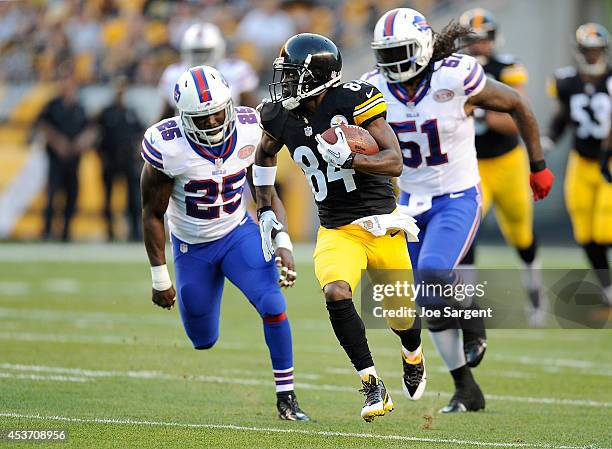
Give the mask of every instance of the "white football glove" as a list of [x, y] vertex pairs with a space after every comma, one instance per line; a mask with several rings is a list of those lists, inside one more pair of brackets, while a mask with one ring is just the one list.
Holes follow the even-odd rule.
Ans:
[[350, 148], [346, 140], [346, 136], [340, 127], [335, 127], [334, 131], [337, 137], [336, 143], [332, 144], [329, 143], [322, 138], [320, 134], [315, 135], [315, 138], [318, 143], [317, 149], [327, 163], [340, 169], [352, 153]]
[[420, 231], [414, 218], [408, 215], [400, 213], [395, 213], [393, 214], [386, 214], [367, 216], [352, 222], [352, 224], [356, 224], [362, 227], [367, 231], [377, 237], [384, 236], [388, 230], [396, 230], [406, 232], [409, 241], [414, 242], [418, 241], [418, 235]]
[[263, 255], [266, 262], [270, 261], [274, 256], [275, 251], [272, 238], [272, 229], [280, 230], [284, 227], [277, 219], [274, 212], [271, 210], [265, 210], [259, 217], [259, 223]]

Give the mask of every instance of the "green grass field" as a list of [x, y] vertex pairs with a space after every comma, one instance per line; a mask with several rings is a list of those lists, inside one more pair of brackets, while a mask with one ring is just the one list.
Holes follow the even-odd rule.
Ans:
[[[369, 340], [379, 371], [392, 391], [397, 410], [369, 425], [361, 420], [359, 412], [363, 401], [355, 373], [332, 333], [306, 248], [299, 251], [299, 284], [287, 294], [288, 310], [294, 334], [297, 390], [301, 405], [315, 420], [309, 423], [280, 422], [276, 416], [272, 376], [258, 315], [233, 286], [226, 285], [219, 343], [210, 351], [194, 351], [183, 332], [177, 310], [165, 311], [151, 306], [149, 274], [143, 248], [120, 246], [81, 246], [73, 247], [5, 244], [0, 247], [0, 428], [69, 429], [69, 443], [62, 447], [178, 447], [273, 448], [388, 447], [441, 448], [482, 447], [612, 448], [612, 331], [517, 330], [491, 331], [488, 356], [475, 373], [488, 399], [485, 412], [448, 416], [435, 413], [449, 400], [453, 385], [425, 332], [424, 343], [428, 361], [428, 392], [420, 402], [408, 402], [401, 393], [399, 347], [395, 335], [381, 330], [369, 331]], [[584, 267], [584, 261], [574, 249], [544, 249], [544, 265], [550, 267]], [[516, 260], [509, 249], [490, 249], [481, 252], [481, 263], [486, 266], [513, 266]]]

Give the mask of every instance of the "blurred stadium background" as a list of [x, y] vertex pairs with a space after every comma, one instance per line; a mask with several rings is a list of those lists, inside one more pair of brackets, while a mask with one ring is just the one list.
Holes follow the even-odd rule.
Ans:
[[[203, 20], [214, 22], [221, 27], [228, 41], [230, 53], [248, 61], [260, 74], [259, 98], [266, 97], [272, 59], [285, 38], [297, 32], [311, 31], [330, 36], [341, 45], [345, 63], [344, 79], [357, 78], [374, 64], [369, 42], [374, 22], [386, 10], [399, 6], [409, 6], [424, 12], [436, 30], [468, 8], [482, 6], [492, 11], [498, 20], [503, 38], [499, 51], [514, 53], [527, 65], [531, 79], [526, 87], [542, 128], [546, 128], [554, 103], [546, 94], [546, 81], [556, 68], [573, 62], [573, 32], [580, 23], [596, 19], [610, 29], [612, 24], [612, 0], [489, 0], [481, 2], [461, 0], [357, 0], [225, 1], [207, 0], [178, 2], [155, 0], [49, 0], [21, 1], [0, 1], [0, 168], [0, 240], [37, 240], [41, 238], [46, 194], [47, 158], [36, 125], [40, 113], [57, 91], [62, 71], [70, 67], [80, 85], [80, 98], [92, 123], [103, 108], [113, 100], [116, 80], [127, 80], [126, 102], [136, 111], [143, 130], [159, 118], [163, 101], [157, 87], [163, 68], [181, 58], [178, 50], [183, 31], [192, 23]], [[82, 153], [79, 168], [79, 195], [71, 235], [74, 240], [104, 240], [107, 236], [103, 213], [104, 193], [100, 158], [95, 146]], [[567, 137], [547, 157], [558, 178], [552, 195], [536, 207], [536, 224], [541, 240], [553, 244], [572, 243], [571, 232], [562, 197], [562, 180], [569, 143]], [[318, 225], [310, 193], [303, 176], [292, 176], [299, 171], [289, 160], [284, 160], [279, 178], [290, 216], [291, 231], [296, 240], [310, 240]], [[120, 241], [128, 238], [128, 225], [124, 214], [129, 204], [125, 180], [118, 179], [112, 197], [115, 235]], [[482, 241], [500, 243], [501, 237], [490, 216], [481, 231]], [[138, 171], [138, 143], [130, 160]], [[275, 33], [269, 30], [273, 21]]]

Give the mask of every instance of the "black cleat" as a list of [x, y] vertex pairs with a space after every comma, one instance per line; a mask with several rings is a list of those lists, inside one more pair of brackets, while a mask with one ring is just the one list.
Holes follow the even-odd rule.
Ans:
[[393, 403], [381, 379], [372, 375], [362, 378], [363, 389], [358, 390], [367, 397], [361, 412], [361, 417], [367, 422], [372, 422], [376, 416], [383, 416], [387, 412], [391, 412], [393, 409]]
[[485, 398], [479, 386], [475, 382], [472, 386], [457, 390], [455, 392], [448, 405], [442, 408], [438, 413], [458, 413], [472, 411], [477, 411], [485, 408]]
[[481, 362], [485, 354], [487, 346], [487, 339], [478, 337], [473, 340], [465, 342], [464, 345], [464, 349], [466, 360], [467, 365], [472, 368], [477, 367]]
[[290, 392], [287, 394], [277, 394], [277, 405], [278, 415], [281, 420], [298, 421], [310, 421], [310, 417], [300, 409], [297, 399], [294, 392]]
[[404, 373], [402, 381], [402, 388], [408, 399], [416, 401], [422, 397], [426, 387], [426, 374], [424, 353], [421, 353], [421, 359], [419, 363], [415, 364], [409, 363], [404, 355], [402, 353], [403, 369]]

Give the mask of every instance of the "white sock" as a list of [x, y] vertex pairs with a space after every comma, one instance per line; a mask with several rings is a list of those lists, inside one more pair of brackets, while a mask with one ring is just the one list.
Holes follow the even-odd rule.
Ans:
[[449, 371], [452, 371], [465, 365], [466, 361], [463, 346], [463, 340], [459, 329], [447, 329], [439, 332], [430, 332], [430, 335], [435, 345], [438, 352], [443, 359]]
[[542, 280], [541, 279], [541, 262], [537, 256], [532, 263], [528, 264], [523, 262], [523, 268], [522, 280], [524, 288], [531, 291], [541, 289]]
[[375, 366], [371, 366], [371, 367], [366, 368], [359, 371], [358, 372], [360, 379], [364, 377], [365, 376], [373, 375], [374, 377], [378, 378], [378, 374], [377, 374]]
[[[463, 284], [472, 286], [476, 285], [477, 277], [476, 270], [476, 266], [473, 264], [461, 264], [457, 266], [457, 271], [461, 277]], [[464, 307], [471, 307], [473, 300], [473, 295], [466, 295], [465, 299], [460, 303]]]
[[402, 352], [405, 357], [410, 360], [412, 360], [418, 357], [418, 355], [422, 353], [422, 345], [418, 345], [420, 346], [414, 351], [409, 351], [405, 348], [402, 345]]

